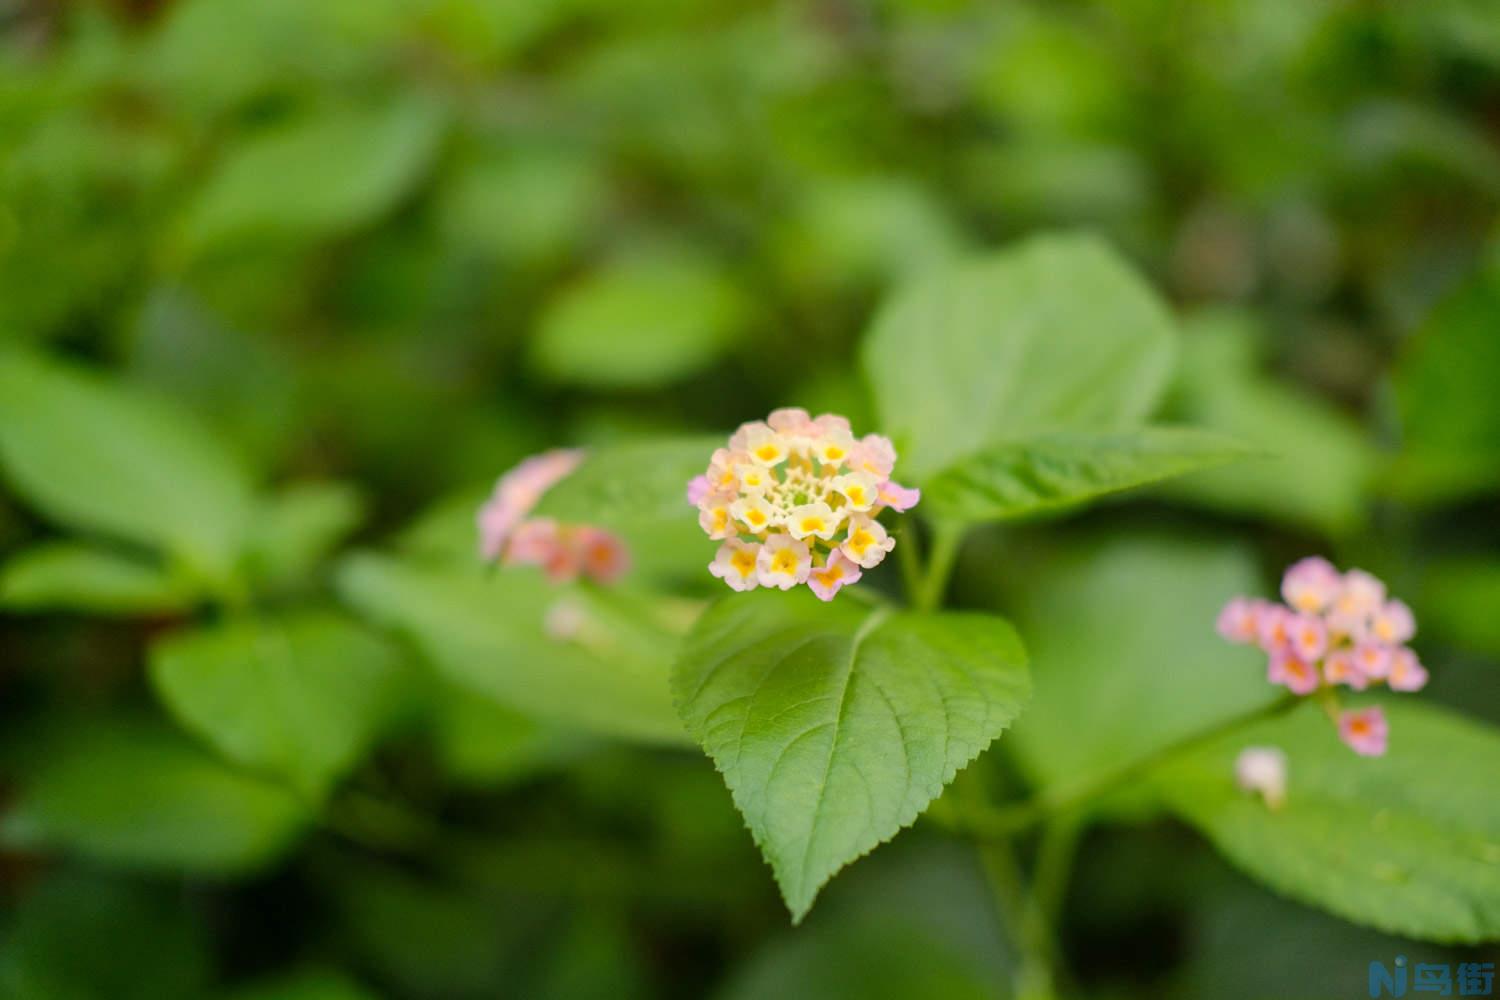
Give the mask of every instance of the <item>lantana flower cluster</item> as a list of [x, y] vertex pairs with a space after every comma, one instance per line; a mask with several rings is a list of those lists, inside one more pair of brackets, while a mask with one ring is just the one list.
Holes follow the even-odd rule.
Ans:
[[1394, 691], [1413, 692], [1425, 687], [1429, 674], [1406, 643], [1414, 637], [1417, 623], [1407, 604], [1389, 597], [1385, 585], [1377, 577], [1356, 568], [1342, 574], [1324, 558], [1312, 557], [1297, 562], [1286, 571], [1280, 588], [1285, 604], [1241, 597], [1231, 600], [1220, 614], [1217, 625], [1220, 635], [1233, 642], [1258, 645], [1269, 657], [1268, 679], [1299, 695], [1319, 695], [1345, 743], [1361, 755], [1380, 756], [1387, 748], [1388, 724], [1380, 707], [1346, 711], [1339, 709], [1336, 689], [1341, 686], [1360, 691], [1383, 684]]
[[846, 418], [828, 413], [814, 418], [803, 408], [782, 408], [771, 413], [766, 421], [745, 422], [730, 438], [727, 447], [714, 451], [707, 471], [688, 483], [687, 501], [698, 509], [700, 524], [709, 537], [723, 542], [708, 569], [736, 592], [763, 586], [787, 590], [804, 582], [821, 600], [830, 601], [841, 588], [859, 581], [864, 570], [877, 566], [896, 544], [877, 518], [886, 507], [905, 512], [918, 502], [921, 491], [904, 487], [890, 478], [898, 455], [889, 439], [873, 433], [856, 439]]
[[580, 449], [555, 449], [529, 457], [499, 478], [492, 494], [476, 514], [481, 558], [488, 562], [499, 561], [506, 565], [532, 565], [540, 567], [553, 583], [570, 582], [582, 576], [607, 585], [616, 581], [629, 569], [629, 552], [622, 540], [612, 532], [592, 525], [563, 523], [551, 518], [529, 516], [548, 489], [575, 470], [585, 455]]

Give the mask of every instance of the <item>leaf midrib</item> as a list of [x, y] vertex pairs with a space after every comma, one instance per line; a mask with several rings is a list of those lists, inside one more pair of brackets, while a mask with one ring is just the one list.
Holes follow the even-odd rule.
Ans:
[[863, 641], [890, 616], [890, 609], [880, 608], [871, 613], [851, 637], [848, 655], [843, 669], [842, 686], [834, 719], [834, 726], [824, 772], [818, 786], [817, 801], [800, 867], [799, 887], [806, 887], [813, 843], [820, 825], [827, 797], [826, 791], [834, 760], [838, 752], [839, 739], [851, 689], [854, 667]]

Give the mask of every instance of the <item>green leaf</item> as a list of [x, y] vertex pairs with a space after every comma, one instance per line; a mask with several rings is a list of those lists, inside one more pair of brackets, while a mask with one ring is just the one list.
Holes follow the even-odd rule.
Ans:
[[926, 272], [899, 289], [877, 317], [864, 343], [863, 362], [885, 432], [902, 448], [902, 463], [919, 482], [989, 444], [1059, 430], [1110, 429], [1139, 423], [1153, 410], [1172, 370], [1176, 331], [1169, 315], [1149, 287], [1103, 243], [1085, 236], [1036, 237], [1001, 253]]
[[105, 996], [115, 1000], [157, 1000], [203, 996], [212, 972], [206, 930], [172, 887], [155, 887], [64, 870], [50, 874], [22, 895], [0, 943], [0, 996], [10, 1000], [86, 1000]]
[[594, 523], [610, 527], [622, 527], [651, 521], [696, 522], [696, 514], [686, 501], [687, 481], [705, 471], [715, 448], [724, 446], [725, 437], [694, 436], [620, 443], [591, 449], [577, 469], [546, 493], [536, 508], [536, 513], [566, 521]]
[[1424, 629], [1471, 650], [1494, 657], [1500, 657], [1500, 616], [1496, 612], [1500, 607], [1500, 560], [1476, 556], [1436, 560], [1427, 567], [1418, 605], [1418, 613]]
[[[362, 613], [411, 637], [438, 671], [453, 683], [534, 717], [606, 735], [652, 743], [686, 744], [687, 737], [671, 706], [666, 674], [679, 640], [664, 624], [664, 607], [649, 596], [575, 586], [552, 586], [530, 569], [503, 569], [486, 578], [475, 571], [422, 568], [381, 556], [362, 554], [343, 561], [337, 578], [341, 595]], [[551, 637], [546, 630], [547, 615], [562, 602], [570, 603], [583, 620], [577, 635], [568, 641]]]
[[1440, 304], [1408, 344], [1395, 370], [1395, 385], [1402, 421], [1404, 461], [1410, 471], [1422, 473], [1420, 479], [1408, 474], [1397, 485], [1415, 498], [1453, 499], [1494, 489], [1500, 482], [1500, 396], [1493, 390], [1500, 381], [1500, 338], [1494, 335], [1500, 319], [1500, 263], [1494, 263]]
[[0, 606], [21, 611], [67, 610], [106, 615], [134, 615], [181, 611], [192, 606], [197, 595], [190, 586], [151, 563], [117, 552], [80, 543], [59, 542], [39, 545], [18, 554], [0, 569]]
[[920, 615], [872, 609], [846, 601], [823, 604], [808, 594], [759, 593], [723, 599], [702, 615], [686, 642], [673, 673], [673, 690], [684, 722], [721, 771], [752, 834], [772, 868], [794, 920], [801, 921], [820, 888], [835, 872], [908, 826], [957, 772], [990, 744], [1018, 714], [1031, 689], [1024, 650], [1011, 627], [1001, 618], [975, 614]]
[[397, 715], [408, 689], [399, 654], [365, 628], [331, 615], [307, 614], [297, 617], [221, 624], [173, 634], [150, 650], [150, 673], [155, 689], [174, 715], [186, 726], [236, 763], [287, 780], [300, 794], [317, 801], [358, 762]]
[[241, 549], [252, 504], [251, 489], [245, 472], [192, 416], [147, 393], [69, 367], [17, 353], [0, 353], [0, 463], [15, 491], [58, 522], [75, 529], [100, 532], [163, 550], [218, 578], [228, 574]]
[[1037, 675], [1047, 678], [1007, 744], [1035, 784], [1054, 789], [1080, 786], [1204, 728], [1274, 700], [1278, 690], [1266, 682], [1263, 654], [1224, 642], [1213, 628], [1218, 612], [1231, 596], [1261, 592], [1252, 554], [1241, 547], [1162, 537], [1120, 537], [1097, 544], [1077, 544], [1007, 561], [1003, 569], [1009, 605], [1028, 643]]
[[940, 517], [965, 522], [1004, 520], [1080, 504], [1107, 495], [1200, 469], [1231, 462], [1252, 452], [1232, 439], [1194, 429], [1158, 427], [1116, 432], [1076, 432], [1049, 434], [1015, 442], [993, 445], [962, 460], [930, 481], [923, 496]]
[[[1174, 811], [1203, 831], [1234, 864], [1282, 893], [1350, 920], [1389, 932], [1432, 941], [1474, 943], [1500, 939], [1500, 802], [1494, 794], [1494, 776], [1500, 773], [1500, 734], [1492, 728], [1417, 702], [1392, 700], [1384, 705], [1391, 727], [1390, 749], [1383, 758], [1359, 758], [1340, 743], [1333, 727], [1317, 708], [1309, 704], [1294, 714], [1234, 731], [1159, 768], [1151, 783]], [[1233, 762], [1240, 751], [1249, 746], [1276, 746], [1288, 756], [1288, 788], [1285, 806], [1275, 812], [1235, 787]]]
[[1181, 372], [1169, 409], [1173, 418], [1234, 437], [1250, 445], [1264, 448], [1267, 455], [1232, 466], [1188, 475], [1163, 486], [1164, 494], [1234, 514], [1249, 514], [1328, 535], [1343, 536], [1357, 532], [1366, 520], [1365, 499], [1377, 459], [1371, 442], [1359, 424], [1317, 396], [1261, 373], [1256, 349], [1260, 334], [1248, 316], [1232, 312], [1214, 312], [1195, 318], [1188, 328]]
[[388, 211], [416, 182], [434, 156], [444, 123], [438, 108], [424, 100], [408, 100], [375, 107], [327, 110], [277, 125], [246, 138], [228, 154], [192, 204], [184, 234], [185, 249], [194, 255], [232, 243], [257, 239], [316, 240], [360, 227]]
[[60, 849], [115, 866], [214, 875], [230, 875], [264, 867], [286, 848], [308, 820], [302, 806], [286, 789], [224, 765], [169, 731], [155, 726], [114, 722], [93, 724], [48, 742], [33, 755], [40, 763], [23, 781], [21, 791], [0, 824], [0, 843], [27, 849]]
[[363, 501], [357, 490], [349, 484], [336, 482], [306, 482], [287, 486], [265, 500], [251, 526], [248, 548], [249, 569], [262, 580], [283, 585], [304, 580], [358, 524], [364, 513]]
[[551, 379], [595, 387], [649, 387], [670, 383], [701, 370], [726, 353], [742, 325], [747, 307], [738, 291], [722, 272], [687, 260], [649, 260], [616, 265], [566, 290], [545, 312], [533, 348], [535, 366]]
[[937, 193], [909, 180], [882, 177], [878, 179], [836, 180], [811, 184], [789, 223], [780, 226], [776, 236], [777, 263], [793, 286], [820, 285], [856, 285], [899, 276], [933, 264], [948, 261], [957, 255], [963, 240]]
[[475, 786], [496, 787], [514, 783], [568, 762], [590, 747], [592, 740], [559, 726], [545, 724], [454, 684], [436, 680], [432, 721], [435, 750], [446, 774], [458, 782]]
[[497, 150], [480, 150], [437, 189], [436, 219], [446, 239], [495, 253], [506, 260], [534, 264], [553, 260], [585, 240], [607, 204], [608, 186], [604, 163], [568, 146], [519, 144], [511, 140]]

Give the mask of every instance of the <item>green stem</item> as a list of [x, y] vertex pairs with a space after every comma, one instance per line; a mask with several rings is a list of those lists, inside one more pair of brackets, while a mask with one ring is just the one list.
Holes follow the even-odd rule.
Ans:
[[1055, 950], [1050, 927], [1034, 895], [1026, 891], [1024, 878], [1010, 841], [1002, 839], [982, 841], [977, 846], [993, 896], [1019, 952], [1019, 963], [1013, 979], [1013, 990], [1017, 1000], [1051, 1000], [1056, 996], [1054, 969]]
[[1049, 820], [1043, 827], [1033, 875], [1033, 895], [1044, 919], [1049, 927], [1059, 926], [1082, 826], [1073, 815]]
[[[1013, 980], [1014, 993], [1018, 1000], [1051, 1000], [1055, 995], [1054, 970], [1056, 954], [1051, 927], [1035, 895], [1029, 890], [1011, 841], [1004, 837], [978, 840], [975, 844], [992, 898], [1009, 937], [1017, 950], [1019, 961]], [[961, 813], [988, 807], [988, 797], [979, 772], [971, 770], [961, 774], [955, 782], [956, 805]]]
[[969, 834], [982, 837], [1007, 837], [1054, 817], [1070, 813], [1147, 772], [1169, 758], [1212, 741], [1251, 723], [1284, 714], [1303, 700], [1295, 695], [1288, 695], [1267, 705], [1208, 727], [1087, 781], [1045, 792], [1029, 801], [968, 812], [965, 818]]
[[896, 548], [899, 553], [899, 558], [904, 591], [908, 605], [915, 606], [922, 588], [922, 553], [919, 532], [914, 519], [908, 519], [903, 524], [900, 537]]
[[922, 612], [930, 612], [938, 610], [942, 603], [964, 533], [963, 526], [953, 522], [938, 522], [934, 528], [932, 550], [928, 560], [926, 571], [914, 602], [915, 609]]

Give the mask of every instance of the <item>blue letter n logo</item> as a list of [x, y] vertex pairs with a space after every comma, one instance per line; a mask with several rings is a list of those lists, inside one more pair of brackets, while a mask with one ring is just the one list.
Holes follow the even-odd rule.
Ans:
[[1405, 956], [1398, 955], [1394, 961], [1395, 968], [1394, 973], [1387, 970], [1383, 963], [1372, 961], [1369, 966], [1369, 977], [1368, 988], [1370, 998], [1377, 998], [1387, 995], [1398, 997], [1405, 996], [1407, 989], [1407, 973]]

